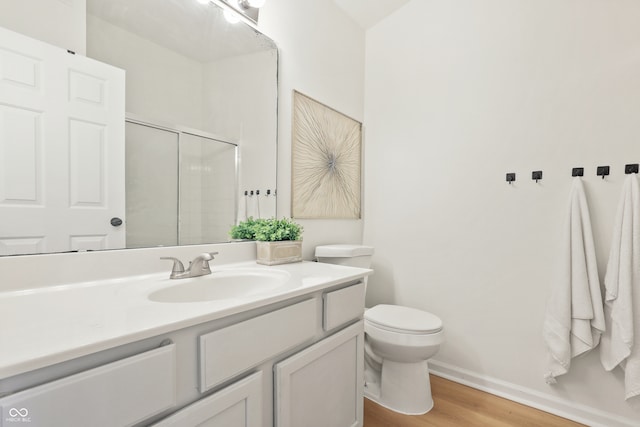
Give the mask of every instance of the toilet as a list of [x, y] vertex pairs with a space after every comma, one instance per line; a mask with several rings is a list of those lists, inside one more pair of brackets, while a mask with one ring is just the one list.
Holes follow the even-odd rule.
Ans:
[[[364, 310], [365, 350], [364, 393], [367, 398], [387, 408], [400, 413], [411, 415], [424, 414], [433, 408], [427, 360], [436, 354], [443, 339], [443, 327], [441, 319], [428, 312], [404, 306], [381, 304]], [[374, 248], [369, 246], [341, 244], [318, 246], [315, 251], [316, 259], [321, 262], [365, 268], [370, 268]]]

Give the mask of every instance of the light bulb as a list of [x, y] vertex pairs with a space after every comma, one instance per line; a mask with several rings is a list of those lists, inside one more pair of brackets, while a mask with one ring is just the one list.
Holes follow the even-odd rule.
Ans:
[[248, 0], [249, 5], [254, 8], [259, 8], [263, 6], [266, 2], [266, 0]]

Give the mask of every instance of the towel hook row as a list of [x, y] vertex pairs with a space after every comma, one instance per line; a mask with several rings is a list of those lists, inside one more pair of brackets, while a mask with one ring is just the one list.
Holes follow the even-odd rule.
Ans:
[[[250, 190], [252, 191], [245, 190], [244, 192], [244, 196], [247, 196], [251, 197], [255, 195], [258, 196], [260, 195], [260, 190]], [[272, 192], [269, 188], [268, 190], [267, 188], [265, 196], [269, 196], [273, 194], [275, 195], [275, 189], [273, 193]]]
[[[596, 172], [596, 176], [601, 176], [603, 180], [606, 176], [610, 175], [610, 166], [598, 166]], [[625, 164], [625, 174], [639, 173], [639, 164]], [[572, 169], [571, 176], [575, 177], [578, 176], [584, 176], [584, 167], [576, 167]], [[537, 182], [542, 179], [543, 173], [542, 171], [533, 171], [531, 179]], [[506, 174], [506, 181], [510, 184], [516, 180], [516, 173], [511, 172]]]

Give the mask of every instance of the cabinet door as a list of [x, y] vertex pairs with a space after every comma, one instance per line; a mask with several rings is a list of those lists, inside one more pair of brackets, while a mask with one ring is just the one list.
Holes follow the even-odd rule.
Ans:
[[152, 427], [188, 427], [192, 426], [205, 427], [259, 427], [263, 426], [262, 419], [262, 372], [258, 372], [231, 385], [212, 395], [194, 403], [154, 425]]
[[356, 427], [363, 425], [363, 370], [364, 356], [363, 349], [364, 341], [363, 322], [361, 321], [278, 363], [275, 367], [275, 405], [276, 427]]

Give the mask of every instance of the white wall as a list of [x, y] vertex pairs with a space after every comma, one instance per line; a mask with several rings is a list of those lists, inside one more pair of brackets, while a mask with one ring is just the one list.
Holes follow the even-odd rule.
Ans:
[[[359, 121], [363, 120], [364, 80], [364, 31], [351, 20], [331, 1], [305, 0], [269, 0], [260, 12], [259, 29], [276, 41], [280, 55], [279, 67], [278, 176], [278, 217], [291, 216], [291, 154], [292, 104], [293, 90], [297, 90]], [[362, 238], [362, 220], [299, 220], [304, 227], [303, 242], [303, 258], [312, 259], [315, 246], [328, 243], [360, 243]]]
[[86, 50], [85, 36], [86, 30], [86, 0], [0, 0], [0, 26], [19, 32], [28, 36], [75, 52], [84, 55]]
[[[640, 3], [626, 0], [461, 0], [433, 1], [415, 0], [367, 32], [365, 124], [367, 131], [364, 243], [376, 246], [375, 275], [370, 278], [368, 304], [387, 301], [429, 310], [443, 318], [447, 340], [435, 360], [462, 379], [502, 386], [510, 393], [523, 389], [525, 398], [548, 404], [558, 400], [582, 416], [594, 415], [591, 424], [615, 414], [638, 423], [640, 412], [625, 402], [621, 372], [607, 373], [601, 368], [597, 352], [574, 362], [568, 375], [559, 378], [559, 385], [549, 386], [544, 383], [546, 352], [541, 333], [546, 302], [552, 285], [550, 281], [568, 201], [572, 167], [584, 167], [601, 277], [607, 260], [615, 211], [624, 175], [624, 164], [640, 160]], [[597, 165], [610, 165], [612, 173], [605, 181], [595, 176]], [[544, 179], [537, 184], [530, 179], [533, 170], [544, 170]], [[517, 181], [511, 186], [504, 181], [506, 172], [517, 172]]]

